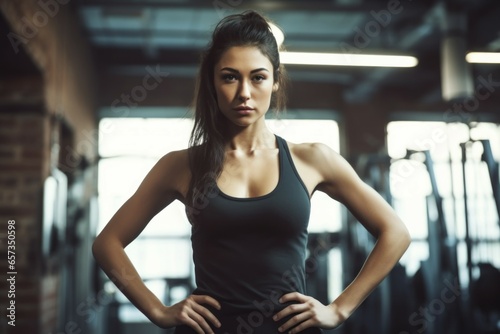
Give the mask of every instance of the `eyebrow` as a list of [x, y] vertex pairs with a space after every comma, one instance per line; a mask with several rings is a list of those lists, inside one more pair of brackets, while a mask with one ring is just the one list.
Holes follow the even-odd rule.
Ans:
[[[223, 71], [225, 70], [233, 73], [239, 73], [239, 71], [235, 69], [229, 67], [225, 67], [220, 70]], [[252, 73], [253, 73], [261, 71], [265, 71], [270, 72], [265, 68], [257, 68], [259, 69], [255, 69], [251, 71], [249, 72]]]

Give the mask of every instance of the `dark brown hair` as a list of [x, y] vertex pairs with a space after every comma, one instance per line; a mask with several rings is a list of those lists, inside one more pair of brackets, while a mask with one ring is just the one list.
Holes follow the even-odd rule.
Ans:
[[207, 199], [212, 194], [215, 183], [221, 172], [225, 157], [224, 146], [226, 142], [225, 126], [226, 122], [224, 117], [219, 110], [214, 83], [214, 68], [224, 52], [233, 46], [255, 46], [269, 59], [273, 67], [273, 81], [278, 83], [278, 90], [272, 94], [270, 107], [278, 111], [284, 110], [286, 99], [285, 91], [286, 81], [286, 74], [283, 67], [280, 63], [278, 45], [266, 18], [254, 11], [246, 11], [240, 14], [236, 14], [225, 17], [218, 23], [212, 35], [212, 39], [202, 55], [196, 87], [194, 103], [194, 125], [189, 143], [189, 152], [190, 166], [192, 175], [188, 195], [188, 202], [192, 209], [200, 209], [206, 205]]

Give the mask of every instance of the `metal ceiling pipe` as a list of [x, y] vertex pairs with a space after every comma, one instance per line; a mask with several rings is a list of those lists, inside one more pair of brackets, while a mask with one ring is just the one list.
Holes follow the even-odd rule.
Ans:
[[451, 101], [462, 100], [468, 98], [473, 97], [474, 93], [472, 74], [470, 67], [465, 58], [467, 47], [466, 33], [467, 29], [467, 17], [465, 12], [454, 12], [444, 9], [442, 24], [443, 38], [441, 44], [441, 76], [442, 98], [446, 101]]

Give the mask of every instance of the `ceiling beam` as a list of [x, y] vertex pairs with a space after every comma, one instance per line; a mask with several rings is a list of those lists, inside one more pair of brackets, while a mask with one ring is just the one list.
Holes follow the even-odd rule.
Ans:
[[[360, 84], [347, 91], [345, 97], [347, 101], [354, 102], [362, 102], [370, 100], [379, 88], [379, 85], [386, 79], [400, 69], [390, 68], [379, 68], [370, 72], [363, 80]], [[432, 35], [435, 27], [440, 21], [441, 14], [443, 9], [441, 4], [436, 4], [435, 6], [429, 9], [425, 16], [422, 17], [422, 23], [418, 25], [411, 31], [405, 35], [403, 40], [398, 43], [403, 49], [411, 50], [423, 40]]]
[[[213, 1], [193, 0], [146, 0], [142, 1], [130, 0], [87, 0], [81, 2], [81, 6], [98, 6], [102, 8], [121, 6], [146, 8], [150, 7], [177, 8], [207, 9], [222, 10], [241, 10], [252, 9], [266, 11], [270, 12], [287, 10], [306, 11], [364, 12], [377, 11], [387, 9], [388, 4], [387, 0], [365, 0], [360, 3], [347, 4], [344, 2], [338, 2], [330, 0], [314, 0], [310, 1], [296, 0], [273, 0], [269, 1], [249, 0], [217, 0]], [[418, 2], [412, 3], [412, 7], [422, 10], [429, 7], [433, 2], [432, 0], [424, 0]]]

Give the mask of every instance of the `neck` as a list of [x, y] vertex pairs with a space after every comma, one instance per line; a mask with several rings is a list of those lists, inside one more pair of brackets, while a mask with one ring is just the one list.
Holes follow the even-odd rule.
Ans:
[[266, 126], [264, 122], [259, 122], [247, 127], [230, 127], [228, 134], [228, 138], [226, 146], [226, 151], [231, 151], [236, 150], [246, 152], [252, 152], [259, 149], [272, 149], [276, 148], [276, 141], [275, 136]]

